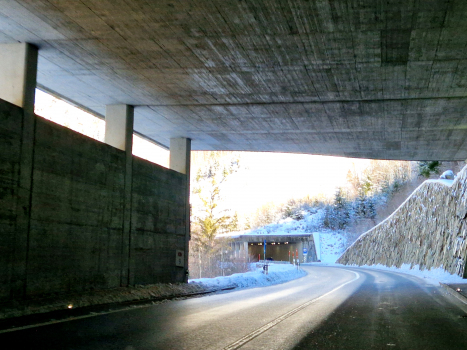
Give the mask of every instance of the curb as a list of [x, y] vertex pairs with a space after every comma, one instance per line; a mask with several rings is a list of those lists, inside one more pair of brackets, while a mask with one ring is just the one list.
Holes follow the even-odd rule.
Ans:
[[229, 286], [224, 288], [206, 290], [198, 292], [177, 294], [153, 297], [141, 299], [130, 300], [119, 302], [102, 303], [69, 309], [59, 309], [50, 311], [40, 312], [38, 309], [38, 312], [17, 316], [0, 318], [0, 333], [4, 332], [5, 330], [37, 324], [40, 324], [47, 320], [62, 320], [71, 319], [85, 315], [98, 314], [109, 309], [113, 309], [116, 311], [120, 309], [123, 310], [128, 307], [149, 305], [155, 302], [159, 302], [167, 300], [171, 300], [179, 298], [186, 298], [200, 296], [235, 289], [235, 286]]
[[439, 282], [440, 286], [449, 294], [453, 296], [465, 304], [467, 304], [467, 297], [466, 297], [453, 289], [449, 285]]

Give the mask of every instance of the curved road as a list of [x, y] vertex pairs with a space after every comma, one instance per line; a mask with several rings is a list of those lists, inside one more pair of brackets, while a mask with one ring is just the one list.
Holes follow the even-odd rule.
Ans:
[[32, 328], [0, 333], [1, 349], [113, 349], [130, 350], [153, 349], [243, 349], [457, 349], [467, 349], [467, 329], [466, 306], [443, 296], [438, 288], [427, 285], [421, 280], [410, 276], [389, 272], [352, 268], [304, 266], [308, 273], [306, 277], [283, 284], [269, 287], [244, 290], [183, 300], [177, 300], [147, 307], [132, 309]]

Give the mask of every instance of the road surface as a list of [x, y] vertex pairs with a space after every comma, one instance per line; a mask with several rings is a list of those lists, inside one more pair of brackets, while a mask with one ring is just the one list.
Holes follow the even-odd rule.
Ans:
[[223, 349], [227, 350], [242, 349], [320, 349], [467, 349], [467, 309], [465, 305], [445, 297], [438, 288], [426, 284], [418, 278], [390, 272], [365, 269], [315, 266], [303, 266], [308, 273], [306, 277], [276, 286], [250, 289], [183, 300], [176, 300], [141, 308], [137, 308], [8, 332], [0, 333], [1, 349], [112, 349], [131, 350], [154, 349]]

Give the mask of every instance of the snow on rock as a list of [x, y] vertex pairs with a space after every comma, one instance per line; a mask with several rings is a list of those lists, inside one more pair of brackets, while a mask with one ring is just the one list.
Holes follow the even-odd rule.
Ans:
[[343, 232], [339, 231], [325, 231], [319, 232], [320, 242], [320, 251], [321, 255], [320, 260], [324, 263], [334, 263], [341, 256], [345, 249], [346, 239]]
[[455, 176], [452, 170], [448, 170], [444, 172], [443, 172], [441, 176], [440, 175], [440, 179], [445, 179], [454, 180]]
[[252, 264], [254, 271], [243, 273], [234, 274], [230, 276], [224, 276], [213, 278], [204, 278], [189, 280], [189, 283], [198, 284], [198, 283], [207, 288], [218, 289], [228, 288], [232, 287], [237, 288], [243, 288], [260, 287], [283, 283], [295, 279], [305, 276], [306, 272], [290, 264], [277, 264], [271, 263], [269, 266], [267, 275], [262, 273], [262, 268], [256, 268], [256, 264]]
[[465, 229], [467, 222], [467, 168], [465, 166], [454, 180], [432, 180], [426, 181], [417, 188], [396, 211], [385, 220], [358, 238], [344, 253], [337, 262], [347, 265], [380, 265], [400, 267], [405, 264], [418, 265], [423, 269], [444, 269], [450, 274], [456, 274], [463, 277], [467, 252], [467, 237]]

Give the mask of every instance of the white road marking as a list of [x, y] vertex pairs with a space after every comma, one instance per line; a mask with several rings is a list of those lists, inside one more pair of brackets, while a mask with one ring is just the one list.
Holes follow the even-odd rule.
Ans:
[[44, 326], [76, 320], [94, 317], [109, 314], [140, 308], [148, 307], [148, 303], [143, 305], [135, 305], [116, 310], [112, 310], [99, 312], [90, 312], [90, 314], [86, 315], [71, 317], [58, 320], [53, 320], [46, 322], [19, 327], [16, 327], [8, 329], [0, 330], [0, 334], [10, 332], [23, 330], [33, 328]]
[[260, 335], [276, 325], [281, 322], [315, 302], [340, 289], [346, 285], [351, 283], [355, 281], [361, 277], [357, 272], [346, 270], [355, 274], [356, 276], [355, 278], [314, 299], [311, 300], [303, 304], [284, 314], [270, 322], [250, 333], [241, 338], [223, 349], [224, 350], [234, 350], [238, 349], [256, 337]]

